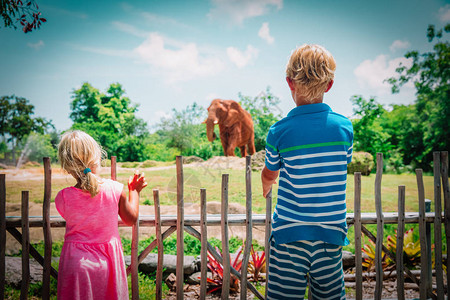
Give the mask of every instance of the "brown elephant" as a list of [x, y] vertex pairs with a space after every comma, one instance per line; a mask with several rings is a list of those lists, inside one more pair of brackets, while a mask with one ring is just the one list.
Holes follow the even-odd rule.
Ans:
[[235, 147], [239, 147], [243, 158], [247, 155], [246, 145], [251, 156], [255, 152], [254, 137], [254, 128], [252, 118], [250, 114], [242, 108], [240, 104], [233, 100], [214, 99], [208, 109], [208, 118], [202, 123], [206, 123], [208, 141], [212, 142], [216, 137], [214, 133], [214, 128], [215, 124], [219, 124], [220, 137], [225, 156], [234, 156]]

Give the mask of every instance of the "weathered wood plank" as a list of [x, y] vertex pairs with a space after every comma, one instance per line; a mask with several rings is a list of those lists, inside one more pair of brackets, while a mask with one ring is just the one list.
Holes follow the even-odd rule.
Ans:
[[5, 275], [6, 269], [5, 256], [6, 250], [5, 252], [6, 246], [6, 185], [5, 180], [6, 174], [0, 174], [0, 300], [4, 300], [5, 284]]
[[265, 297], [267, 300], [268, 290], [267, 285], [270, 265], [269, 267], [270, 245], [271, 228], [272, 222], [272, 189], [270, 189], [270, 190], [266, 197], [266, 205], [265, 226], [265, 246], [266, 268], [266, 282]]
[[52, 239], [50, 223], [50, 215], [51, 193], [51, 176], [52, 172], [51, 167], [51, 161], [49, 157], [43, 157], [44, 169], [44, 188], [43, 211], [43, 223], [44, 245], [44, 258], [43, 275], [42, 298], [45, 300], [50, 299], [50, 277], [52, 253]]
[[200, 299], [202, 300], [206, 299], [207, 285], [207, 226], [207, 210], [206, 193], [206, 189], [202, 188], [200, 191], [200, 205], [201, 213], [200, 211], [201, 223], [200, 229], [201, 231], [201, 254], [200, 252], [201, 260], [201, 267], [200, 290]]
[[228, 190], [229, 174], [222, 174], [222, 181], [221, 204], [221, 213], [222, 221], [221, 225], [222, 245], [222, 250], [223, 264], [222, 262], [223, 270], [223, 280], [221, 298], [223, 300], [229, 300], [230, 280], [230, 259], [229, 246], [228, 223]]
[[176, 159], [177, 181], [177, 220], [176, 224], [177, 228], [177, 256], [176, 279], [176, 288], [177, 300], [182, 300], [184, 296], [183, 284], [184, 282], [184, 225], [184, 183], [183, 164], [183, 160], [182, 156], [177, 156]]
[[382, 295], [383, 281], [382, 275], [383, 271], [382, 266], [382, 248], [384, 224], [381, 199], [381, 184], [383, 168], [383, 153], [377, 153], [377, 159], [376, 157], [377, 165], [376, 175], [375, 182], [375, 204], [377, 219], [377, 239], [375, 251], [375, 268], [377, 275], [376, 279], [375, 292], [375, 299], [380, 300]]
[[157, 246], [158, 248], [158, 259], [157, 263], [156, 282], [155, 298], [158, 300], [162, 299], [162, 295], [163, 273], [164, 251], [162, 235], [161, 226], [160, 211], [159, 190], [153, 189], [153, 194], [155, 210], [155, 220], [156, 226], [155, 226]]
[[396, 256], [397, 290], [397, 296], [399, 300], [405, 300], [404, 287], [404, 276], [403, 267], [404, 263], [403, 252], [404, 241], [405, 223], [405, 186], [398, 186], [398, 216], [399, 214], [398, 220], [396, 248]]
[[30, 254], [30, 242], [28, 218], [29, 212], [29, 191], [22, 191], [22, 202], [21, 206], [22, 224], [22, 277], [20, 299], [23, 300], [28, 299], [28, 293], [30, 274], [29, 256]]
[[[443, 277], [442, 254], [442, 223], [441, 218], [435, 218], [434, 226], [435, 256], [435, 269], [437, 299], [444, 299], [444, 281]], [[433, 155], [434, 191], [434, 199], [435, 215], [441, 215], [442, 211], [441, 193], [441, 189], [440, 170], [441, 169], [440, 152], [434, 152]]]
[[252, 171], [251, 166], [251, 156], [247, 154], [246, 159], [246, 213], [246, 232], [245, 247], [243, 253], [242, 263], [241, 270], [241, 275], [240, 298], [241, 300], [245, 300], [247, 297], [247, 270], [249, 262], [251, 246], [252, 246], [252, 196], [251, 175]]
[[[441, 176], [443, 193], [444, 201], [444, 214], [445, 230], [446, 240], [447, 258], [450, 258], [450, 187], [448, 178], [449, 174], [448, 169], [449, 165], [448, 156], [448, 151], [442, 151], [440, 156], [441, 164]], [[450, 276], [447, 276], [447, 289], [450, 289]], [[446, 264], [447, 270], [450, 270], [450, 259], [448, 259]], [[447, 290], [447, 294], [450, 294], [448, 291]]]
[[361, 229], [361, 172], [355, 172], [354, 175], [354, 223], [355, 245], [355, 261], [356, 271], [355, 269], [356, 277], [356, 300], [361, 300], [363, 295], [362, 290], [362, 252]]
[[132, 231], [131, 254], [131, 272], [132, 300], [138, 300], [139, 298], [139, 291], [138, 268], [138, 254], [139, 232], [139, 222], [137, 221], [132, 227]]
[[427, 255], [428, 250], [427, 247], [426, 230], [425, 225], [425, 202], [424, 189], [422, 169], [416, 169], [416, 175], [418, 190], [419, 212], [419, 233], [421, 253], [421, 265], [420, 288], [420, 299], [425, 300], [427, 297], [427, 274], [428, 272]]
[[116, 156], [111, 156], [111, 179], [115, 181], [117, 180], [117, 169]]

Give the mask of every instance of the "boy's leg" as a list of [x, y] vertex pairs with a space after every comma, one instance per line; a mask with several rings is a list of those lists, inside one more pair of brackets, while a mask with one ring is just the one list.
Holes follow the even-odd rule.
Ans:
[[315, 250], [312, 254], [312, 261], [310, 270], [312, 299], [328, 299], [332, 300], [337, 299], [345, 299], [345, 287], [342, 263], [342, 246], [334, 245], [319, 241], [311, 242], [314, 246]]
[[275, 244], [272, 237], [269, 259], [269, 267], [267, 287], [268, 289], [268, 299], [303, 299], [307, 283], [306, 275], [308, 272], [310, 265], [310, 251], [304, 248], [302, 242], [295, 242], [287, 244]]

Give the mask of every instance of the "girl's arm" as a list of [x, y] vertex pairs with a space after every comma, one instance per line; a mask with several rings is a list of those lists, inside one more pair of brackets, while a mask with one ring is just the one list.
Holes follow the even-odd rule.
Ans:
[[128, 182], [129, 196], [128, 200], [124, 189], [119, 200], [119, 214], [124, 223], [130, 226], [135, 224], [139, 217], [139, 195], [141, 190], [147, 186], [147, 182], [145, 180], [144, 174], [139, 174], [137, 171], [134, 176], [130, 176]]
[[276, 183], [276, 180], [279, 174], [279, 171], [273, 171], [269, 170], [265, 165], [264, 167], [261, 174], [262, 185], [263, 191], [263, 196], [266, 197], [272, 187], [272, 184]]

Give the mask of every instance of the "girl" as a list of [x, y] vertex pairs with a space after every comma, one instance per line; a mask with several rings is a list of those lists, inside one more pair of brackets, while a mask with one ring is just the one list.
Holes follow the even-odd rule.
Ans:
[[60, 190], [55, 199], [55, 204], [59, 213], [66, 221], [66, 230], [64, 243], [60, 259], [57, 292], [58, 299], [128, 299], [128, 286], [122, 247], [118, 231], [117, 213], [128, 226], [135, 223], [139, 215], [139, 194], [142, 189], [147, 186], [144, 176], [137, 171], [128, 179], [129, 200], [121, 183], [98, 177], [103, 151], [98, 143], [89, 135], [81, 131], [72, 131], [64, 134], [59, 145], [58, 155], [62, 168], [76, 179], [77, 185]]

